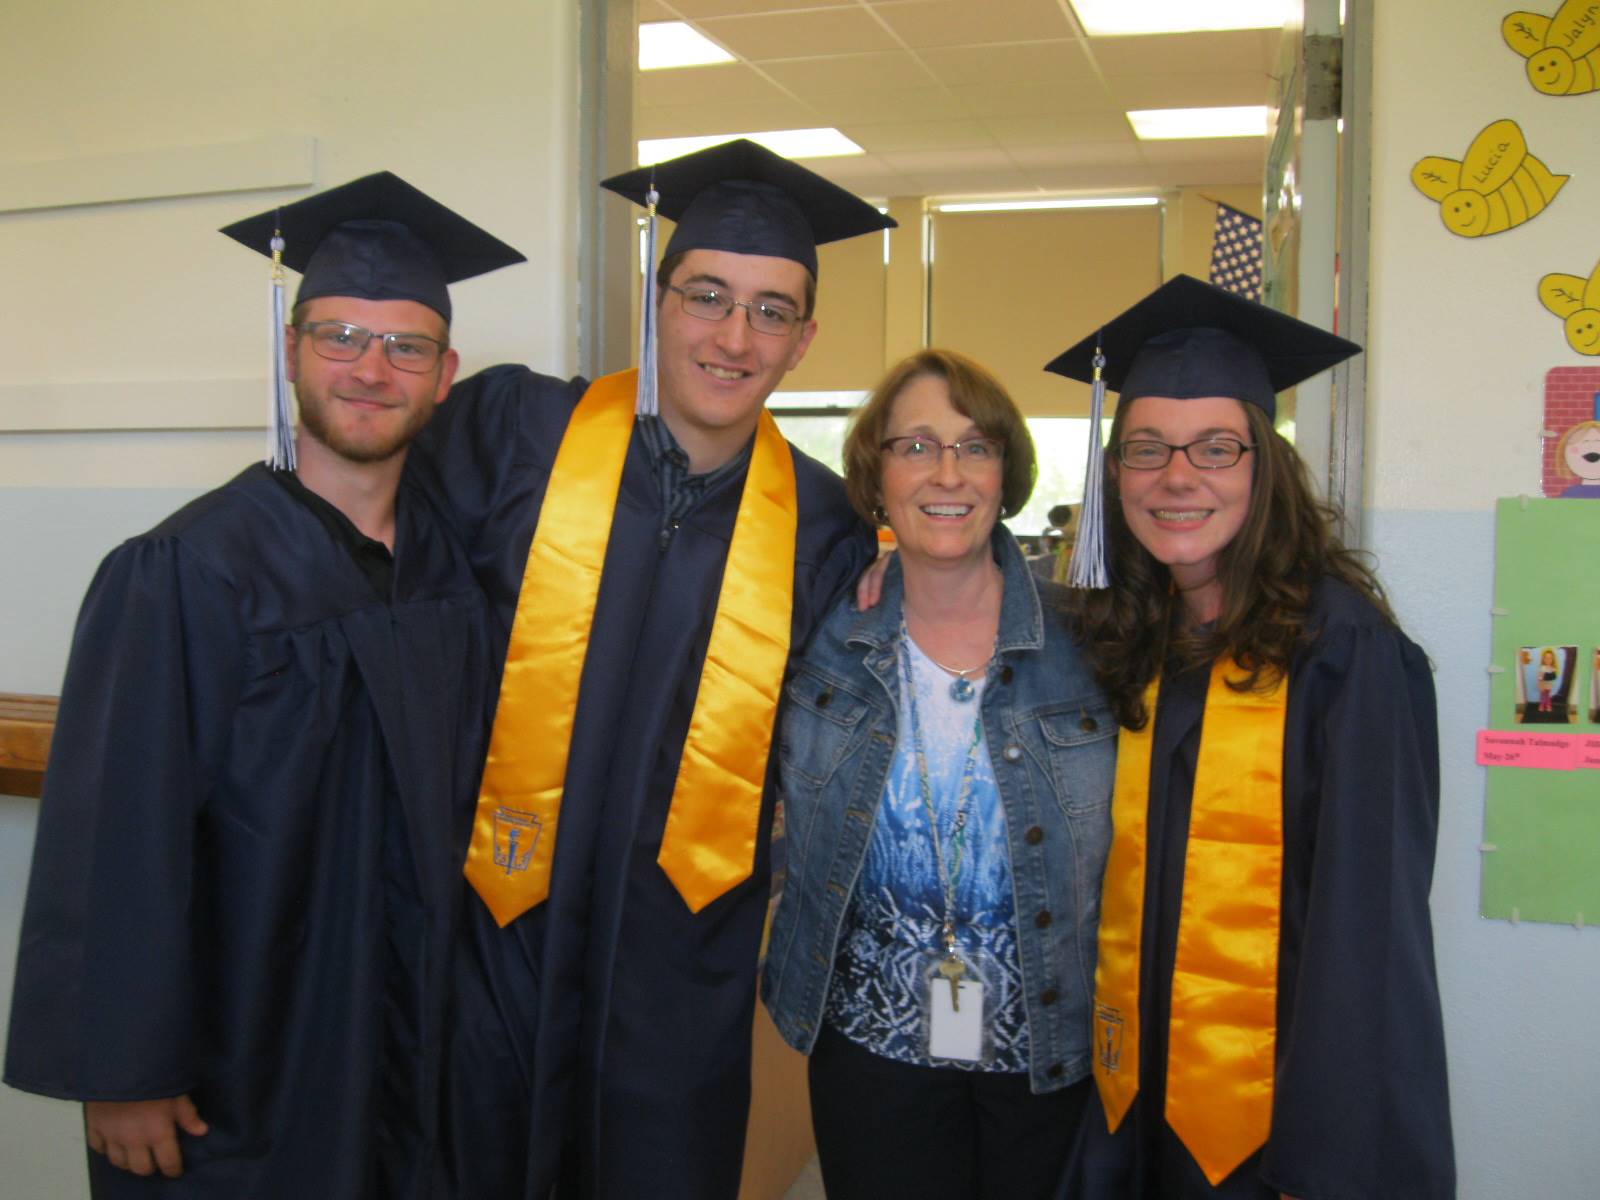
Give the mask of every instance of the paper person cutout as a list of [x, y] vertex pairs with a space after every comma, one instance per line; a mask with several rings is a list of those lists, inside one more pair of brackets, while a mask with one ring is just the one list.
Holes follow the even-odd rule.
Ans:
[[1587, 278], [1561, 273], [1548, 274], [1539, 279], [1538, 298], [1545, 308], [1563, 320], [1566, 339], [1569, 346], [1578, 353], [1591, 356], [1600, 355], [1600, 263]]
[[1493, 235], [1520, 225], [1541, 213], [1561, 189], [1570, 176], [1553, 174], [1542, 161], [1528, 152], [1527, 142], [1519, 126], [1510, 119], [1500, 119], [1485, 127], [1473, 140], [1462, 161], [1433, 155], [1421, 158], [1412, 169], [1411, 181], [1425, 196], [1439, 203], [1441, 220], [1450, 232], [1468, 238]]
[[1566, 0], [1552, 17], [1524, 11], [1513, 12], [1506, 16], [1501, 27], [1502, 37], [1510, 48], [1525, 59], [1527, 76], [1535, 91], [1552, 96], [1581, 95], [1600, 88], [1600, 4], [1592, 0]]

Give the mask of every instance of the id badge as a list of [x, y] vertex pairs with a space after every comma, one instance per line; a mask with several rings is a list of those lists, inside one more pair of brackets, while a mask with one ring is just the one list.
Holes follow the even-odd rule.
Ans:
[[927, 1040], [926, 1051], [929, 1059], [965, 1062], [985, 1062], [992, 1052], [987, 1035], [987, 987], [981, 973], [973, 963], [959, 956], [940, 955], [931, 962], [924, 975]]

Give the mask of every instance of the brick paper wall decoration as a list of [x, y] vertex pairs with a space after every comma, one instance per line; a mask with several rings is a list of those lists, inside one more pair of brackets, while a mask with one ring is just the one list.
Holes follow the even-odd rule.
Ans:
[[1542, 492], [1545, 497], [1600, 498], [1600, 366], [1553, 367], [1545, 376], [1545, 387], [1542, 468]]

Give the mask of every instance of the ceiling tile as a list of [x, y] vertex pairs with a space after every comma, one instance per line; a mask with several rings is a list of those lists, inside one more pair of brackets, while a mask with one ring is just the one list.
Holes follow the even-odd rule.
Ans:
[[1108, 80], [1109, 90], [1118, 107], [1124, 110], [1255, 105], [1266, 104], [1272, 81], [1264, 74], [1234, 73], [1207, 73], [1203, 74], [1165, 74], [1117, 77]]
[[755, 15], [804, 9], [851, 7], [857, 4], [857, 0], [666, 0], [667, 4], [684, 17], [692, 19], [744, 15]]
[[841, 127], [841, 131], [872, 154], [935, 148], [993, 147], [997, 140], [984, 123], [974, 120], [949, 121], [911, 121], [876, 123], [850, 123]]
[[1088, 52], [1107, 76], [1192, 72], [1196, 71], [1257, 73], [1274, 70], [1280, 32], [1275, 30], [1236, 31], [1121, 37], [1096, 37], [1087, 40]]
[[735, 112], [721, 106], [708, 106], [704, 104], [641, 107], [635, 122], [635, 135], [638, 139], [706, 135], [728, 132], [733, 121], [739, 123], [736, 132], [745, 132], [817, 127], [823, 118], [804, 105], [786, 98], [741, 103]]
[[1006, 152], [1014, 163], [1025, 169], [1052, 167], [1109, 166], [1139, 167], [1147, 165], [1137, 146], [1101, 142], [1048, 146], [1008, 146]]
[[821, 104], [830, 104], [841, 94], [851, 92], [882, 92], [901, 89], [929, 88], [937, 84], [912, 54], [903, 50], [886, 52], [846, 54], [823, 57], [763, 62], [757, 67], [797, 97], [804, 99], [816, 96]]
[[1111, 110], [1114, 106], [1099, 80], [1083, 79], [1046, 84], [1016, 84], [997, 82], [959, 86], [949, 89], [966, 115], [979, 118], [1045, 115], [1061, 113], [1081, 113]]
[[1044, 40], [1072, 37], [1075, 32], [1055, 0], [1006, 0], [1002, 3], [975, 0], [889, 0], [872, 4], [872, 9], [906, 44], [914, 48]]
[[983, 174], [993, 171], [1006, 172], [1014, 170], [1014, 165], [1002, 149], [970, 148], [896, 152], [879, 155], [891, 167], [907, 175], [919, 176], [932, 172], [947, 173], [961, 171]]
[[1164, 172], [1157, 167], [1118, 165], [1111, 166], [1093, 165], [1064, 167], [1038, 167], [1025, 169], [1025, 176], [1039, 189], [1052, 192], [1132, 190], [1153, 189], [1169, 186]]
[[999, 142], [1006, 145], [1045, 145], [1087, 143], [1119, 143], [1131, 146], [1136, 142], [1132, 129], [1122, 111], [1045, 116], [1002, 116], [985, 118], [983, 123]]
[[745, 63], [732, 63], [636, 73], [636, 103], [641, 107], [707, 105], [707, 97], [714, 98], [712, 106], [721, 108], [726, 121], [741, 123], [741, 117], [734, 106], [754, 101], [768, 102], [791, 98]]
[[822, 159], [801, 160], [805, 166], [844, 188], [864, 198], [880, 199], [892, 196], [918, 194], [910, 180], [886, 164], [880, 157], [865, 155]]
[[639, 24], [652, 23], [679, 19], [679, 14], [659, 0], [638, 0], [636, 12], [636, 19]]
[[751, 16], [708, 19], [695, 23], [708, 37], [750, 61], [848, 53], [898, 47], [898, 43], [864, 8], [847, 7]]
[[1019, 44], [928, 48], [919, 51], [919, 56], [942, 82], [953, 86], [988, 83], [1000, 79], [1013, 83], [1048, 83], [1067, 78], [1089, 78], [1093, 70], [1080, 42], [1069, 40], [1055, 41]]
[[830, 124], [873, 123], [966, 118], [967, 114], [958, 100], [947, 89], [927, 88], [877, 92], [851, 92], [828, 97], [824, 111]]
[[1227, 139], [1182, 139], [1140, 142], [1140, 146], [1146, 161], [1153, 164], [1196, 163], [1210, 163], [1229, 164], [1252, 163], [1263, 169], [1268, 147], [1266, 138], [1231, 138]]
[[907, 175], [908, 181], [918, 189], [914, 194], [932, 197], [995, 194], [1000, 195], [1034, 191], [1035, 187], [1024, 172], [1013, 167], [978, 173], [959, 171], [925, 171]]

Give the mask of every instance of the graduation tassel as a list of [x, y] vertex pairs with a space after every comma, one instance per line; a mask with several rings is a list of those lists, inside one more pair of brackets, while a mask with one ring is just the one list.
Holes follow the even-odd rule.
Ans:
[[1069, 587], [1103, 589], [1108, 586], [1105, 552], [1103, 491], [1104, 451], [1101, 442], [1106, 387], [1102, 372], [1106, 361], [1098, 343], [1093, 360], [1093, 375], [1090, 417], [1090, 436], [1083, 498], [1078, 525], [1078, 532], [1068, 574]]
[[658, 225], [656, 211], [659, 195], [652, 183], [646, 197], [647, 219], [644, 255], [644, 275], [640, 324], [639, 370], [636, 403], [636, 416], [658, 416], [656, 332], [657, 307], [655, 282], [652, 275], [655, 269]]
[[296, 470], [297, 459], [290, 405], [290, 387], [287, 370], [284, 296], [285, 276], [282, 254], [286, 244], [280, 232], [275, 230], [271, 243], [272, 265], [270, 284], [270, 310], [272, 324], [270, 382], [266, 464], [274, 470]]

